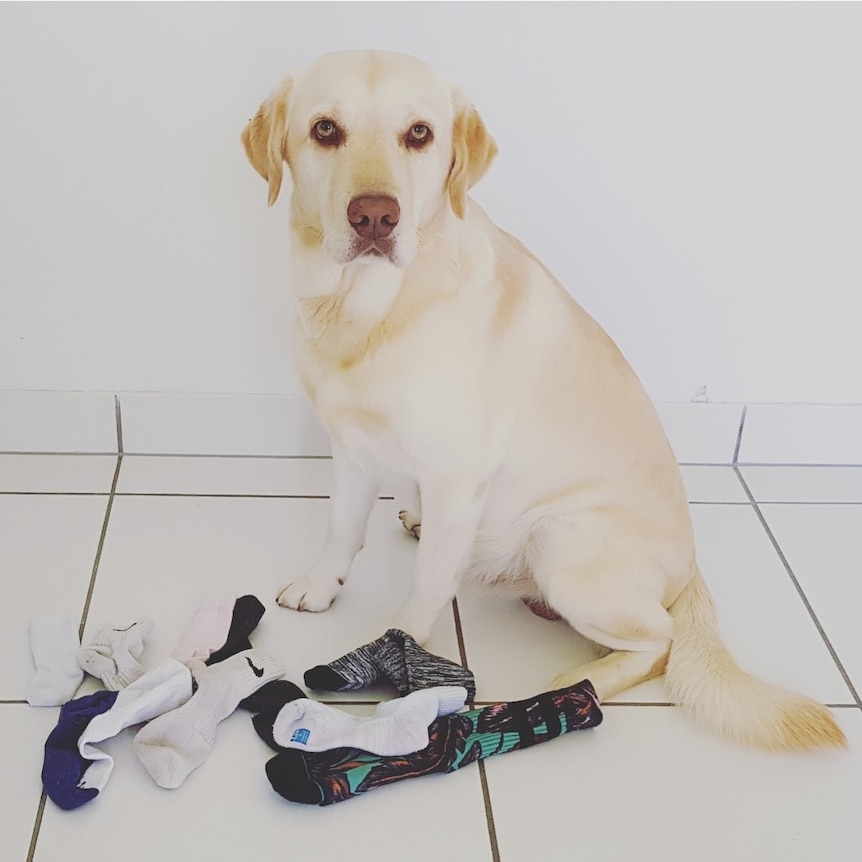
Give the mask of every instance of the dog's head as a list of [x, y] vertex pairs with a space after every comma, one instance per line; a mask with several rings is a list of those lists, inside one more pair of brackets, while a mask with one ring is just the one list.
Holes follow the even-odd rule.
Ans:
[[308, 247], [322, 247], [337, 265], [385, 260], [398, 267], [408, 266], [418, 251], [420, 231], [447, 205], [459, 219], [464, 217], [467, 190], [482, 178], [497, 150], [478, 113], [458, 90], [445, 83], [426, 63], [402, 54], [373, 51], [348, 51], [324, 56], [302, 72], [286, 79], [262, 105], [241, 136], [250, 162], [269, 185], [269, 205], [279, 197], [285, 161], [293, 178], [292, 221], [301, 242]]

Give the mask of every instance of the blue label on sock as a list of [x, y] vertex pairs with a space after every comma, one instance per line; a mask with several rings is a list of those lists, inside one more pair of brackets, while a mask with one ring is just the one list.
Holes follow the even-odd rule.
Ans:
[[310, 730], [305, 728], [295, 730], [291, 738], [291, 742], [296, 742], [303, 745], [307, 744], [310, 734]]

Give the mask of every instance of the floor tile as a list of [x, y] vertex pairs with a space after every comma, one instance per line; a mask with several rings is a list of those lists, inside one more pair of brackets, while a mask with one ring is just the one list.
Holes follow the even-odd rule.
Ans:
[[106, 494], [110, 492], [117, 460], [115, 455], [0, 454], [0, 492], [55, 493], [99, 493]]
[[305, 399], [274, 395], [191, 395], [160, 393], [131, 393], [121, 395], [123, 441], [124, 453], [136, 454], [254, 455], [329, 455], [329, 438]]
[[[744, 669], [773, 683], [796, 689], [827, 703], [852, 703], [853, 699], [751, 506], [701, 505], [692, 508], [701, 568], [716, 602], [722, 636]], [[477, 679], [477, 698], [485, 702], [527, 697], [545, 690], [556, 675], [589, 660], [595, 655], [589, 642], [579, 637], [563, 621], [549, 622], [533, 616], [521, 602], [469, 586], [461, 591], [458, 601], [468, 662]], [[618, 695], [614, 701], [663, 703], [670, 699], [662, 679], [647, 682]]]
[[660, 418], [679, 462], [686, 463], [728, 464], [732, 462], [737, 440], [742, 410], [742, 405], [703, 403], [661, 403], [656, 405]]
[[501, 860], [536, 859], [536, 847], [571, 847], [573, 857], [608, 862], [631, 859], [660, 859], [664, 862], [725, 862], [729, 859], [807, 862], [814, 859], [839, 860], [852, 857], [858, 842], [858, 803], [862, 765], [862, 716], [857, 709], [834, 711], [851, 742], [850, 752], [797, 755], [777, 755], [748, 750], [706, 735], [694, 727], [680, 711], [670, 707], [607, 707], [603, 725], [518, 752], [488, 759], [486, 768]]
[[763, 505], [761, 510], [778, 543], [858, 692], [862, 693], [862, 630], [859, 611], [862, 606], [862, 581], [859, 576], [862, 556], [862, 506], [798, 505]]
[[731, 467], [714, 465], [681, 465], [681, 471], [688, 496], [689, 502], [738, 503], [749, 503], [748, 498], [742, 486]]
[[183, 457], [131, 456], [124, 456], [117, 489], [118, 493], [235, 495], [260, 495], [269, 496], [286, 495], [329, 496], [332, 483], [332, 463], [330, 458]]
[[0, 414], [3, 418], [0, 428], [0, 452], [50, 452], [117, 453], [116, 413], [114, 396], [108, 393], [1, 391], [0, 396]]
[[22, 862], [26, 859], [37, 814], [42, 789], [40, 777], [45, 740], [56, 723], [59, 710], [55, 708], [35, 708], [25, 704], [4, 704], [0, 705], [0, 760], [3, 766], [4, 779], [0, 786], [0, 809], [3, 813], [3, 827], [0, 831], [0, 857], [6, 862]]
[[739, 469], [755, 500], [759, 502], [862, 503], [862, 466], [744, 466]]
[[[289, 572], [300, 572], [310, 565], [324, 536], [328, 501], [280, 498], [146, 497], [116, 497], [85, 631], [85, 640], [100, 624], [129, 622], [146, 613], [157, 623], [143, 656], [150, 663], [168, 656], [202, 600], [207, 596], [254, 594], [265, 604], [266, 612], [252, 639], [253, 645], [281, 659], [287, 666], [288, 678], [301, 685], [303, 672], [313, 665], [328, 662], [382, 635], [410, 588], [415, 542], [401, 527], [394, 501], [379, 501], [370, 520], [367, 544], [356, 560], [353, 573], [332, 607], [322, 614], [299, 613], [278, 607], [273, 600]], [[436, 653], [460, 661], [452, 613], [445, 613], [440, 620], [427, 647]], [[380, 693], [358, 692], [352, 695], [340, 694], [334, 699], [368, 699]]]
[[862, 405], [828, 405], [762, 404], [748, 406], [738, 461], [742, 463], [791, 464], [862, 464]]
[[220, 724], [212, 754], [178, 789], [168, 790], [156, 786], [134, 753], [132, 728], [104, 745], [115, 759], [115, 769], [98, 798], [73, 812], [65, 812], [47, 802], [37, 845], [36, 862], [69, 859], [69, 848], [86, 848], [90, 858], [146, 862], [154, 860], [208, 860], [304, 858], [331, 860], [343, 858], [401, 862], [409, 846], [409, 859], [433, 862], [452, 857], [454, 844], [459, 858], [481, 861], [491, 859], [478, 769], [473, 767], [449, 776], [432, 776], [399, 782], [336, 805], [322, 808], [288, 802], [274, 792], [265, 777], [265, 763], [273, 754], [255, 734], [247, 713], [238, 711]]
[[0, 495], [0, 572], [6, 586], [0, 612], [0, 652], [5, 658], [0, 665], [0, 699], [23, 699], [34, 670], [28, 635], [28, 621], [38, 615], [59, 613], [82, 614], [100, 537], [107, 503], [107, 497], [28, 496]]

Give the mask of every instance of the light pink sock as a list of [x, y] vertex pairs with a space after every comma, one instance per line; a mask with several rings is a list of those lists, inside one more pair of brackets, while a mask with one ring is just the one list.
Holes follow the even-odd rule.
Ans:
[[183, 663], [196, 659], [205, 661], [215, 651], [222, 647], [227, 638], [237, 597], [228, 595], [206, 599], [195, 613], [189, 626], [175, 647], [171, 655], [175, 659]]

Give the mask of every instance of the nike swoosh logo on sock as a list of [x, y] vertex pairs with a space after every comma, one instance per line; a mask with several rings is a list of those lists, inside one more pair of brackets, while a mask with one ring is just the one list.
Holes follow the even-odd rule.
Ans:
[[256, 667], [252, 662], [250, 658], [246, 657], [246, 660], [256, 677], [261, 678], [264, 673], [264, 669]]

